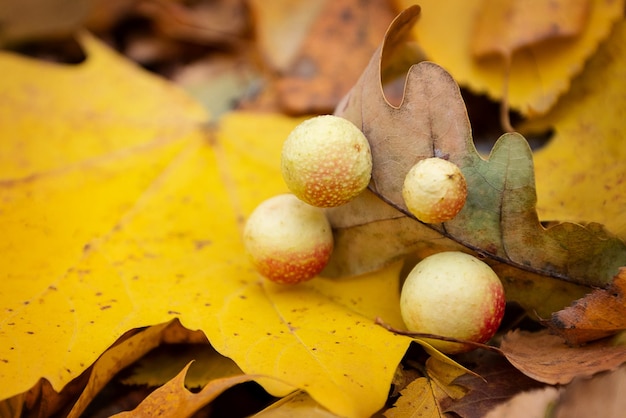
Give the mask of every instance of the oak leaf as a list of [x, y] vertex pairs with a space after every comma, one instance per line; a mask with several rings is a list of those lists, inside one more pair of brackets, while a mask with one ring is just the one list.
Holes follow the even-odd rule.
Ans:
[[406, 174], [417, 161], [430, 157], [445, 158], [459, 166], [467, 180], [468, 196], [464, 207], [455, 218], [445, 223], [429, 225], [433, 229], [474, 251], [517, 268], [588, 286], [602, 286], [608, 283], [619, 267], [626, 264], [626, 245], [599, 225], [593, 224], [586, 226], [570, 223], [561, 223], [548, 228], [542, 227], [535, 209], [536, 199], [532, 153], [523, 136], [513, 133], [503, 135], [494, 146], [487, 160], [483, 159], [475, 149], [465, 106], [457, 85], [446, 71], [435, 63], [421, 62], [408, 69], [403, 100], [399, 106], [393, 106], [386, 99], [380, 82], [386, 57], [397, 43], [403, 42], [419, 15], [420, 8], [416, 6], [403, 11], [392, 23], [381, 46], [357, 83], [336, 109], [336, 113], [358, 125], [369, 140], [372, 151], [373, 169], [370, 189], [384, 201], [412, 218], [404, 203], [401, 191]]

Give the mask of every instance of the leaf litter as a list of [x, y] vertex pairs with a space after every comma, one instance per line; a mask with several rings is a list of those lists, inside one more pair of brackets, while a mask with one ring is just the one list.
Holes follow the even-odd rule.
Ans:
[[[222, 352], [229, 355], [248, 370], [275, 370], [278, 364], [288, 368], [288, 364], [300, 364], [301, 355], [282, 357], [264, 363], [257, 354], [271, 353], [272, 349], [266, 343], [293, 343], [293, 337], [297, 337], [300, 344], [312, 351], [317, 351], [332, 340], [323, 340], [327, 332], [333, 335], [332, 344], [348, 343], [348, 351], [353, 354], [363, 349], [362, 344], [349, 344], [354, 337], [363, 338], [365, 334], [374, 332], [368, 344], [393, 341], [389, 336], [375, 331], [376, 327], [369, 326], [366, 322], [382, 312], [395, 324], [401, 326], [397, 310], [393, 306], [397, 299], [399, 264], [393, 264], [380, 272], [373, 271], [401, 259], [408, 252], [420, 255], [452, 248], [465, 247], [489, 258], [495, 269], [507, 272], [507, 280], [516, 284], [528, 282], [528, 277], [547, 280], [548, 285], [544, 289], [557, 290], [561, 294], [568, 294], [562, 299], [571, 301], [580, 288], [587, 289], [591, 286], [608, 287], [596, 290], [596, 298], [587, 298], [573, 306], [587, 307], [587, 299], [592, 304], [589, 312], [576, 313], [568, 323], [564, 311], [555, 313], [559, 319], [552, 322], [557, 323], [562, 320], [568, 330], [574, 330], [570, 342], [580, 343], [589, 339], [589, 334], [585, 334], [585, 321], [592, 321], [588, 328], [593, 331], [598, 323], [593, 320], [592, 313], [596, 308], [593, 303], [602, 302], [609, 291], [614, 295], [621, 292], [619, 276], [615, 277], [616, 268], [623, 265], [623, 243], [599, 225], [560, 224], [556, 227], [543, 228], [534, 209], [536, 201], [533, 175], [532, 156], [523, 138], [516, 134], [504, 136], [494, 148], [488, 160], [482, 160], [473, 148], [467, 116], [456, 85], [449, 75], [440, 67], [431, 63], [421, 63], [408, 73], [404, 102], [398, 106], [390, 106], [386, 101], [380, 85], [380, 69], [376, 64], [377, 59], [386, 60], [386, 47], [397, 46], [408, 32], [417, 16], [416, 9], [411, 9], [397, 17], [398, 27], [389, 29], [382, 52], [378, 51], [382, 58], [375, 56], [362, 79], [367, 79], [367, 71], [371, 72], [368, 78], [376, 83], [364, 86], [376, 93], [371, 95], [374, 104], [367, 118], [358, 119], [368, 134], [374, 137], [373, 142], [378, 147], [379, 167], [372, 184], [372, 192], [364, 195], [364, 199], [353, 206], [333, 213], [337, 233], [342, 231], [345, 235], [340, 241], [345, 248], [347, 243], [357, 244], [370, 241], [374, 235], [386, 231], [388, 226], [399, 233], [401, 239], [384, 243], [378, 249], [388, 248], [386, 252], [373, 251], [365, 256], [345, 262], [344, 257], [350, 256], [350, 251], [339, 252], [335, 262], [328, 271], [335, 276], [353, 275], [361, 262], [366, 259], [370, 261], [360, 273], [373, 272], [364, 276], [341, 278], [342, 285], [327, 279], [322, 279], [297, 291], [288, 291], [268, 285], [260, 285], [245, 265], [235, 264], [235, 268], [219, 270], [222, 274], [240, 277], [239, 286], [231, 287], [212, 282], [217, 288], [217, 294], [205, 294], [195, 283], [186, 292], [197, 290], [193, 299], [196, 305], [203, 299], [205, 308], [209, 308], [221, 297], [226, 295], [226, 304], [222, 309], [194, 310], [194, 314], [185, 314], [185, 304], [180, 303], [181, 299], [169, 299], [166, 303], [169, 315], [180, 316], [185, 327], [203, 330]], [[188, 148], [190, 140], [181, 141], [182, 149], [188, 149], [184, 155], [191, 156], [193, 150], [202, 149], [204, 161], [218, 161], [217, 183], [223, 182], [230, 187], [225, 196], [219, 196], [219, 202], [228, 206], [238, 218], [226, 229], [230, 231], [236, 230], [245, 216], [262, 197], [283, 189], [279, 184], [268, 179], [276, 176], [275, 168], [276, 154], [265, 160], [254, 155], [256, 149], [266, 153], [267, 141], [251, 138], [258, 133], [259, 122], [273, 128], [280, 124], [285, 131], [296, 124], [295, 120], [240, 114], [223, 117], [218, 131], [209, 131], [209, 147], [198, 148], [198, 142]], [[408, 216], [397, 193], [399, 180], [416, 154], [418, 159], [433, 155], [464, 163], [468, 174], [473, 175], [473, 188], [483, 191], [482, 198], [487, 200], [487, 210], [479, 204], [480, 199], [474, 198], [468, 209], [473, 216], [479, 216], [487, 232], [486, 237], [478, 234], [478, 242], [472, 241], [476, 231], [484, 232], [475, 224], [469, 224], [472, 234], [465, 234], [464, 226], [443, 224], [433, 228], [420, 224]], [[495, 383], [499, 382], [497, 375], [498, 371], [509, 370], [510, 374], [518, 371], [495, 359], [484, 362], [472, 363], [472, 358], [465, 357], [460, 360], [487, 379], [488, 389], [477, 390], [480, 384], [475, 376], [463, 375], [455, 381], [445, 378], [446, 372], [438, 374], [438, 379], [443, 379], [443, 386], [431, 385], [423, 397], [415, 397], [413, 388], [406, 392], [406, 398], [401, 397], [399, 402], [410, 402], [411, 395], [418, 401], [427, 401], [439, 417], [445, 411], [457, 411], [463, 416], [475, 416], [479, 410], [477, 405], [482, 405], [480, 411], [484, 413], [505, 398], [509, 398], [524, 387], [518, 379], [508, 379], [510, 385], [504, 395], [494, 397]], [[415, 94], [425, 96], [425, 103], [433, 102], [432, 109], [427, 105], [418, 109], [428, 115], [427, 122], [428, 130], [420, 132], [419, 126], [410, 128], [409, 140], [414, 139], [409, 153], [393, 135], [378, 135], [375, 125], [381, 121], [378, 117], [389, 118], [401, 126], [403, 118], [393, 114], [414, 105], [411, 98]], [[98, 243], [98, 250], [103, 247], [108, 258], [114, 260], [126, 251], [140, 247], [149, 258], [159, 257], [159, 251], [169, 252], [177, 257], [182, 256], [171, 246], [147, 245], [145, 230], [141, 243], [142, 229], [151, 222], [140, 222], [135, 226], [130, 218], [130, 228], [120, 237], [134, 235], [136, 239], [124, 241], [113, 235], [112, 245]], [[572, 391], [582, 382], [575, 377], [580, 373], [593, 375], [601, 370], [613, 370], [620, 364], [623, 351], [620, 346], [604, 347], [609, 339], [577, 349], [564, 345], [555, 351], [562, 349], [570, 356], [584, 348], [589, 348], [589, 359], [596, 355], [605, 356], [607, 347], [612, 354], [594, 368], [573, 372]], [[520, 355], [537, 359], [532, 353], [532, 349], [525, 348], [521, 340], [512, 337], [520, 332], [506, 335], [501, 347], [510, 351], [511, 359], [517, 354], [517, 368], [532, 374], [533, 360], [526, 363], [519, 360]], [[151, 398], [147, 398], [144, 407], [154, 412], [161, 398], [166, 391], [190, 401], [189, 394], [183, 386], [182, 381], [186, 372], [186, 367], [181, 374], [169, 382]], [[334, 412], [351, 410], [348, 415], [361, 415], [356, 410], [336, 398], [329, 397], [315, 386], [311, 387], [305, 382], [302, 386], [315, 395], [314, 406], [319, 401]], [[568, 243], [571, 238], [583, 242], [578, 247], [568, 248], [571, 252], [577, 254], [574, 258], [582, 259], [585, 253], [592, 254], [595, 261], [599, 255], [598, 265], [586, 266], [581, 262], [571, 265], [566, 262], [570, 254], [558, 257], [558, 247]], [[303, 316], [315, 312], [315, 318], [328, 319], [347, 314], [345, 333], [337, 334], [338, 328], [311, 327]], [[251, 310], [249, 301], [254, 301], [254, 312], [271, 312], [270, 317], [262, 315], [258, 318], [246, 317], [252, 325], [252, 334], [243, 339], [235, 323], [244, 317], [239, 313]], [[147, 308], [139, 297], [132, 301], [143, 310], [142, 323], [163, 323], [168, 316]], [[507, 227], [510, 223], [522, 231], [534, 231], [531, 235], [531, 243], [517, 243], [513, 232], [507, 233]], [[199, 404], [205, 404], [232, 383], [216, 383], [206, 386], [206, 393], [213, 391], [212, 395], [201, 400]], [[219, 242], [221, 234], [195, 239], [194, 248], [201, 249]], [[350, 117], [355, 117], [362, 108], [351, 108], [352, 94], [337, 110]], [[96, 307], [105, 313], [119, 302], [114, 298], [96, 300]], [[200, 311], [217, 313], [220, 325], [208, 323], [196, 317]], [[340, 372], [346, 370], [344, 365], [332, 363], [332, 359], [315, 355], [317, 361]], [[555, 265], [543, 265], [541, 260], [547, 247], [547, 253], [561, 261]], [[436, 378], [428, 371], [426, 375], [414, 381], [413, 385], [428, 383]], [[592, 334], [591, 339], [614, 333], [623, 326], [618, 323], [617, 327], [609, 328], [599, 334]], [[236, 346], [245, 340], [251, 342], [254, 349], [237, 352]], [[525, 294], [518, 302], [532, 306], [538, 302]], [[194, 283], [184, 279], [183, 270], [176, 265], [178, 283]], [[215, 253], [232, 251], [239, 247], [236, 243], [222, 247]], [[408, 339], [401, 340], [396, 355], [406, 351]], [[263, 321], [277, 314], [280, 321], [269, 326]], [[356, 362], [369, 368], [378, 366], [359, 357]], [[286, 339], [274, 338], [274, 330], [279, 334], [286, 331], [291, 335]], [[435, 115], [448, 114], [454, 123], [440, 124], [444, 118]], [[54, 283], [45, 298], [49, 303], [58, 283]], [[165, 224], [171, 234], [182, 231], [179, 224], [172, 227]], [[560, 364], [556, 364], [547, 374], [559, 375]], [[75, 277], [90, 276], [92, 272], [85, 268]], [[267, 192], [259, 192], [258, 184], [271, 185]], [[420, 147], [417, 139], [427, 137], [426, 147]], [[455, 385], [464, 385], [466, 389], [459, 392], [451, 389]], [[437, 360], [435, 355], [426, 362], [427, 369]], [[99, 262], [88, 265], [97, 269], [107, 264]], [[499, 200], [489, 201], [488, 197], [494, 191]], [[142, 261], [131, 260], [130, 266], [139, 267]], [[534, 253], [527, 248], [536, 245], [536, 241], [541, 243]], [[385, 364], [385, 376], [391, 376], [389, 364]], [[619, 368], [609, 375], [619, 380]], [[624, 309], [618, 300], [609, 306]], [[536, 333], [529, 337], [530, 342], [542, 336]], [[256, 176], [259, 169], [267, 171], [267, 175]], [[233, 263], [232, 259], [216, 257], [223, 262]], [[576, 282], [573, 286], [561, 292], [563, 286]], [[337, 348], [328, 346], [328, 351], [337, 354]], [[237, 169], [249, 163], [253, 169]], [[372, 213], [364, 212], [360, 209], [373, 207]], [[126, 320], [124, 326], [131, 327], [134, 322]], [[141, 256], [141, 252], [131, 251], [134, 257]], [[558, 232], [547, 238], [546, 231]], [[273, 386], [265, 380], [260, 379], [268, 388]], [[242, 127], [252, 125], [258, 128], [251, 130]], [[317, 343], [305, 342], [314, 336]], [[360, 329], [365, 333], [353, 333], [353, 329]], [[355, 378], [352, 374], [344, 373], [344, 377]], [[219, 212], [214, 209], [217, 205], [212, 208], [212, 216]], [[493, 236], [488, 233], [491, 229], [497, 231]], [[28, 308], [21, 308], [21, 312], [29, 313]], [[241, 382], [252, 377], [243, 375]], [[157, 289], [166, 289], [156, 282]], [[134, 291], [142, 291], [143, 287], [136, 287]], [[232, 164], [242, 158], [245, 162]], [[355, 399], [363, 393], [356, 391]], [[149, 271], [144, 267], [135, 271]], [[358, 82], [354, 89], [363, 87]], [[418, 414], [426, 411], [413, 409]], [[411, 79], [417, 87], [411, 88]], [[368, 248], [367, 244], [361, 244], [361, 248]], [[384, 295], [383, 301], [378, 300], [380, 295]], [[394, 367], [400, 359], [396, 356]], [[198, 407], [196, 403], [188, 412]], [[145, 208], [153, 208], [158, 206], [150, 205]], [[604, 240], [605, 246], [597, 243]], [[395, 287], [394, 291], [389, 291], [389, 287]], [[272, 147], [271, 155], [277, 149]], [[148, 269], [153, 276], [154, 269]], [[360, 230], [360, 235], [352, 233]], [[158, 215], [152, 219], [161, 219]], [[499, 222], [493, 222], [500, 216]], [[588, 382], [597, 382], [595, 378]], [[90, 392], [85, 392], [88, 399]], [[566, 408], [564, 401], [561, 407]], [[122, 312], [126, 305], [122, 304]], [[246, 356], [254, 356], [245, 360]], [[338, 356], [338, 360], [346, 357]], [[368, 406], [371, 410], [373, 403]]]

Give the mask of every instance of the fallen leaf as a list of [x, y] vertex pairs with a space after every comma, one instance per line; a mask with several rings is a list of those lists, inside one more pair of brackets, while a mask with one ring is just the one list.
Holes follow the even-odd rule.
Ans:
[[49, 38], [58, 38], [67, 37], [82, 26], [95, 2], [94, 0], [83, 0], [70, 3], [60, 0], [51, 1], [35, 0], [5, 2], [0, 9], [0, 20], [2, 24], [2, 31], [0, 35], [0, 46], [6, 46], [36, 39]]
[[134, 410], [113, 415], [118, 418], [144, 416], [187, 417], [191, 416], [202, 407], [208, 404], [226, 390], [238, 384], [251, 381], [260, 376], [248, 375], [241, 375], [222, 378], [213, 380], [205, 386], [197, 393], [190, 392], [184, 387], [185, 376], [191, 363], [189, 363], [177, 376], [164, 385], [158, 388], [144, 399]]
[[517, 330], [506, 334], [500, 347], [507, 359], [519, 370], [535, 380], [549, 384], [567, 384], [577, 377], [588, 377], [603, 371], [614, 370], [626, 361], [626, 346], [615, 346], [608, 340], [593, 343], [580, 347], [570, 347], [561, 337], [549, 334], [547, 330], [533, 333]]
[[145, 385], [154, 387], [162, 385], [176, 376], [185, 365], [192, 362], [185, 379], [185, 386], [191, 389], [205, 386], [210, 381], [219, 378], [243, 374], [241, 370], [232, 360], [219, 354], [208, 344], [166, 344], [158, 347], [147, 354], [129, 368], [129, 375], [120, 380], [125, 385]]
[[477, 373], [480, 377], [469, 374], [465, 374], [456, 379], [453, 383], [462, 386], [467, 389], [467, 394], [458, 400], [449, 398], [442, 401], [442, 407], [445, 412], [452, 412], [462, 417], [482, 417], [490, 410], [521, 392], [543, 387], [542, 384], [528, 377], [512, 366], [502, 355], [482, 350], [477, 350], [460, 356], [458, 360], [470, 366], [473, 372]]
[[250, 0], [249, 4], [253, 18], [255, 22], [254, 28], [258, 47], [262, 55], [271, 67], [280, 72], [286, 71], [297, 55], [312, 26], [321, 13], [326, 2], [325, 0], [315, 0], [304, 2], [297, 0], [277, 0], [270, 2], [259, 0]]
[[338, 418], [339, 416], [334, 414], [321, 406], [309, 396], [306, 392], [297, 391], [280, 399], [271, 405], [253, 416], [255, 418]]
[[626, 245], [599, 225], [584, 226], [571, 223], [561, 223], [545, 229], [540, 223], [535, 209], [536, 199], [532, 154], [527, 142], [520, 134], [504, 134], [494, 146], [487, 161], [479, 155], [473, 143], [465, 105], [455, 82], [443, 68], [430, 62], [421, 62], [408, 69], [404, 99], [399, 107], [389, 105], [379, 82], [386, 47], [402, 41], [419, 16], [419, 7], [412, 7], [400, 14], [389, 28], [382, 47], [378, 49], [358, 82], [339, 106], [336, 113], [350, 120], [362, 129], [371, 144], [373, 163], [371, 190], [385, 201], [410, 217], [401, 194], [402, 184], [407, 173], [416, 162], [427, 157], [443, 157], [459, 166], [467, 180], [468, 196], [464, 208], [452, 221], [430, 226], [440, 233], [479, 253], [517, 268], [589, 286], [602, 286], [608, 283], [619, 267], [626, 264]]
[[[624, 1], [591, 0], [588, 20], [582, 33], [573, 39], [560, 42], [546, 42], [526, 48], [513, 55], [508, 85], [508, 99], [510, 106], [525, 115], [532, 115], [544, 113], [552, 107], [560, 95], [568, 90], [570, 80], [582, 70], [584, 62], [594, 53], [600, 43], [609, 35], [614, 22], [623, 18]], [[429, 59], [446, 68], [460, 85], [468, 87], [476, 93], [484, 93], [496, 100], [502, 99], [505, 65], [500, 59], [478, 60], [473, 57], [471, 45], [476, 22], [484, 6], [484, 0], [462, 1], [423, 0], [419, 2], [424, 12], [420, 24], [415, 27], [416, 36]], [[403, 7], [408, 7], [414, 1], [401, 0], [397, 2]]]
[[544, 388], [521, 393], [515, 396], [506, 402], [498, 405], [487, 413], [483, 418], [499, 418], [503, 417], [512, 418], [542, 418], [546, 417], [554, 402], [558, 400], [559, 392], [557, 388], [548, 386]]
[[573, 81], [570, 91], [561, 99], [550, 113], [521, 127], [526, 132], [545, 132], [554, 129], [554, 134], [546, 146], [535, 153], [535, 168], [538, 198], [537, 209], [541, 220], [556, 220], [576, 222], [594, 222], [604, 224], [608, 230], [626, 240], [626, 194], [624, 190], [626, 179], [626, 134], [623, 128], [623, 121], [626, 110], [626, 32], [626, 20], [621, 20], [615, 27], [611, 35], [592, 58], [581, 75]]
[[580, 378], [573, 381], [562, 393], [556, 404], [552, 406], [552, 415], [556, 418], [581, 418], [593, 416], [599, 416], [609, 418], [617, 418], [622, 417], [626, 406], [626, 399], [623, 395], [626, 384], [626, 368], [622, 366], [613, 372], [601, 374], [591, 379]]
[[407, 387], [401, 391], [401, 395], [392, 408], [387, 409], [383, 415], [387, 417], [443, 417], [444, 414], [440, 406], [440, 401], [446, 398], [459, 399], [465, 395], [466, 391], [463, 387], [451, 383], [457, 378], [465, 373], [465, 369], [451, 364], [433, 357], [431, 357], [426, 361], [425, 368], [427, 376], [418, 378], [409, 383]]
[[141, 357], [160, 344], [163, 331], [173, 324], [165, 323], [150, 327], [126, 339], [120, 343], [110, 348], [103, 353], [94, 364], [92, 369], [86, 386], [68, 414], [68, 418], [80, 417], [90, 403], [100, 392], [109, 381], [119, 372], [141, 358]]
[[610, 285], [604, 289], [596, 289], [586, 296], [572, 303], [572, 305], [560, 311], [553, 313], [550, 319], [545, 322], [553, 331], [565, 339], [569, 344], [576, 345], [611, 335], [626, 329], [626, 267], [623, 267]]
[[497, 418], [501, 417], [514, 418], [542, 418], [548, 416], [559, 418], [583, 418], [593, 416], [611, 417], [617, 418], [621, 417], [626, 406], [623, 395], [623, 387], [626, 381], [626, 374], [624, 366], [612, 372], [603, 373], [591, 378], [577, 378], [569, 385], [559, 388], [549, 386], [544, 388], [522, 393], [499, 405], [490, 411], [484, 418]]
[[137, 10], [139, 14], [151, 20], [157, 30], [169, 38], [202, 44], [229, 46], [233, 47], [242, 42], [249, 27], [248, 16], [245, 3], [240, 0], [222, 0], [207, 2], [190, 3], [174, 2], [163, 0], [145, 0], [138, 3]]
[[[353, 416], [371, 415], [385, 404], [395, 369], [412, 340], [391, 334], [373, 323], [376, 315], [383, 315], [393, 324], [401, 322], [399, 310], [399, 263], [375, 273], [346, 280], [320, 279], [294, 289], [265, 282], [248, 262], [240, 236], [245, 217], [263, 200], [286, 190], [280, 174], [280, 149], [285, 136], [302, 120], [273, 115], [233, 113], [207, 128], [208, 118], [201, 106], [169, 84], [131, 65], [91, 38], [82, 37], [89, 59], [75, 67], [44, 64], [7, 53], [0, 54], [0, 65], [11, 75], [1, 78], [0, 136], [5, 138], [0, 166], [3, 238], [0, 243], [5, 259], [1, 267], [0, 400], [28, 391], [44, 376], [57, 392], [84, 371], [127, 330], [164, 323], [178, 317], [185, 328], [203, 331], [217, 351], [233, 360], [246, 373], [278, 377], [259, 381], [270, 393], [281, 396], [297, 388], [306, 390], [315, 400], [335, 414]], [[74, 94], [87, 89], [90, 95]]]
[[467, 391], [463, 386], [455, 384], [454, 381], [461, 376], [469, 372], [470, 371], [466, 368], [457, 364], [452, 364], [448, 361], [439, 359], [433, 356], [428, 358], [426, 362], [426, 370], [430, 378], [436, 383], [436, 387], [435, 391], [437, 399], [441, 400], [445, 398], [460, 399], [466, 395]]
[[454, 241], [446, 238], [436, 231], [414, 220], [385, 202], [368, 189], [345, 205], [325, 211], [333, 228], [335, 246], [331, 259], [321, 275], [327, 277], [342, 277], [361, 274], [377, 270], [403, 258], [407, 254], [419, 251], [421, 253], [432, 253], [447, 250], [468, 250]]
[[278, 99], [285, 111], [290, 114], [330, 113], [355, 82], [368, 62], [395, 13], [387, 0], [342, 0], [325, 3], [293, 60], [276, 84]]
[[479, 58], [494, 54], [498, 54], [508, 62], [517, 50], [550, 40], [578, 36], [584, 28], [587, 21], [589, 10], [589, 0], [550, 1], [540, 0], [523, 1], [513, 0], [504, 1], [498, 0], [486, 0], [483, 5], [475, 23], [475, 30], [471, 45], [473, 54]]

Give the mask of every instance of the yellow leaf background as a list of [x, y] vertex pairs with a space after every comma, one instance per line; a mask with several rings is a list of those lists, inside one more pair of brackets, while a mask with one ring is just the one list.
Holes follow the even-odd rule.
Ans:
[[[608, 36], [614, 22], [623, 17], [624, 1], [591, 0], [586, 27], [580, 35], [573, 40], [554, 45], [549, 43], [530, 46], [513, 54], [511, 71], [509, 78], [508, 99], [511, 107], [527, 115], [545, 113], [568, 88], [570, 79], [581, 71], [585, 60], [592, 55], [600, 42]], [[415, 30], [418, 41], [429, 59], [443, 66], [453, 77], [459, 85], [466, 86], [478, 93], [484, 93], [496, 100], [502, 98], [505, 69], [505, 62], [499, 57], [478, 61], [472, 55], [473, 33], [485, 0], [423, 0], [418, 2], [422, 9], [422, 16]], [[408, 0], [398, 0], [398, 4], [403, 8], [417, 2]]]
[[89, 59], [75, 67], [39, 63], [7, 53], [0, 54], [0, 65], [8, 75], [0, 79], [0, 135], [2, 139], [0, 159], [0, 250], [4, 257], [0, 270], [0, 400], [25, 392], [43, 376], [58, 390], [82, 372], [128, 329], [164, 323], [178, 316], [186, 328], [203, 330], [217, 351], [231, 358], [246, 372], [274, 377], [261, 381], [270, 392], [281, 396], [296, 388], [304, 389], [317, 401], [335, 413], [347, 416], [369, 416], [384, 405], [395, 369], [411, 340], [390, 333], [373, 323], [376, 315], [399, 326], [398, 289], [399, 264], [372, 275], [342, 280], [319, 279], [299, 287], [282, 287], [263, 281], [248, 263], [239, 235], [245, 218], [262, 199], [285, 191], [279, 172], [280, 147], [287, 134], [300, 120], [278, 116], [234, 113], [213, 124], [200, 106], [171, 85], [125, 62], [86, 34], [81, 38]]
[[537, 183], [538, 204], [537, 209], [542, 219], [579, 222], [599, 222], [620, 237], [626, 240], [626, 218], [623, 213], [626, 206], [626, 155], [624, 122], [626, 105], [626, 23], [623, 19], [616, 26], [609, 39], [601, 46], [585, 68], [585, 72], [573, 82], [571, 90], [560, 100], [552, 111], [543, 117], [528, 123], [523, 129], [532, 131], [554, 129], [554, 136], [548, 145], [535, 153], [535, 168]]

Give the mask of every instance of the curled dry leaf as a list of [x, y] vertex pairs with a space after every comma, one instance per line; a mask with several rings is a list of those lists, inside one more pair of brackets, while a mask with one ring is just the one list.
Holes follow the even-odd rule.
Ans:
[[626, 267], [622, 267], [612, 283], [604, 289], [597, 289], [581, 299], [576, 301], [570, 306], [553, 314], [547, 324], [553, 331], [560, 335], [570, 344], [579, 344], [611, 335], [626, 328]]
[[184, 385], [185, 377], [189, 368], [192, 363], [188, 363], [180, 372], [178, 375], [164, 385], [158, 388], [142, 401], [134, 410], [120, 413], [113, 416], [120, 418], [126, 417], [147, 416], [185, 417], [190, 416], [204, 406], [210, 403], [218, 396], [226, 390], [238, 384], [251, 381], [260, 377], [255, 375], [238, 375], [216, 379], [207, 384], [202, 390], [197, 393], [193, 393], [187, 390]]
[[580, 347], [570, 347], [561, 337], [549, 334], [546, 330], [534, 333], [516, 330], [507, 334], [502, 341], [501, 349], [508, 360], [519, 370], [528, 376], [538, 381], [550, 384], [567, 384], [577, 377], [587, 377], [603, 371], [614, 370], [626, 361], [626, 349], [622, 346], [614, 346], [609, 340], [600, 341]]
[[434, 230], [472, 250], [520, 269], [590, 286], [602, 286], [608, 283], [619, 267], [626, 264], [626, 245], [598, 224], [582, 225], [564, 222], [545, 229], [541, 224], [535, 209], [536, 199], [532, 153], [525, 139], [517, 133], [503, 135], [495, 145], [488, 159], [483, 159], [475, 149], [466, 109], [457, 84], [443, 68], [431, 62], [421, 62], [408, 69], [403, 100], [400, 106], [393, 106], [385, 98], [381, 83], [384, 61], [396, 44], [403, 42], [419, 15], [419, 7], [410, 7], [398, 16], [387, 31], [382, 47], [378, 49], [358, 82], [336, 110], [337, 114], [350, 120], [363, 130], [372, 148], [373, 170], [370, 189], [384, 201], [409, 216], [401, 194], [402, 184], [407, 173], [418, 160], [434, 156], [445, 158], [459, 166], [467, 181], [468, 197], [463, 210], [451, 221], [431, 226]]

